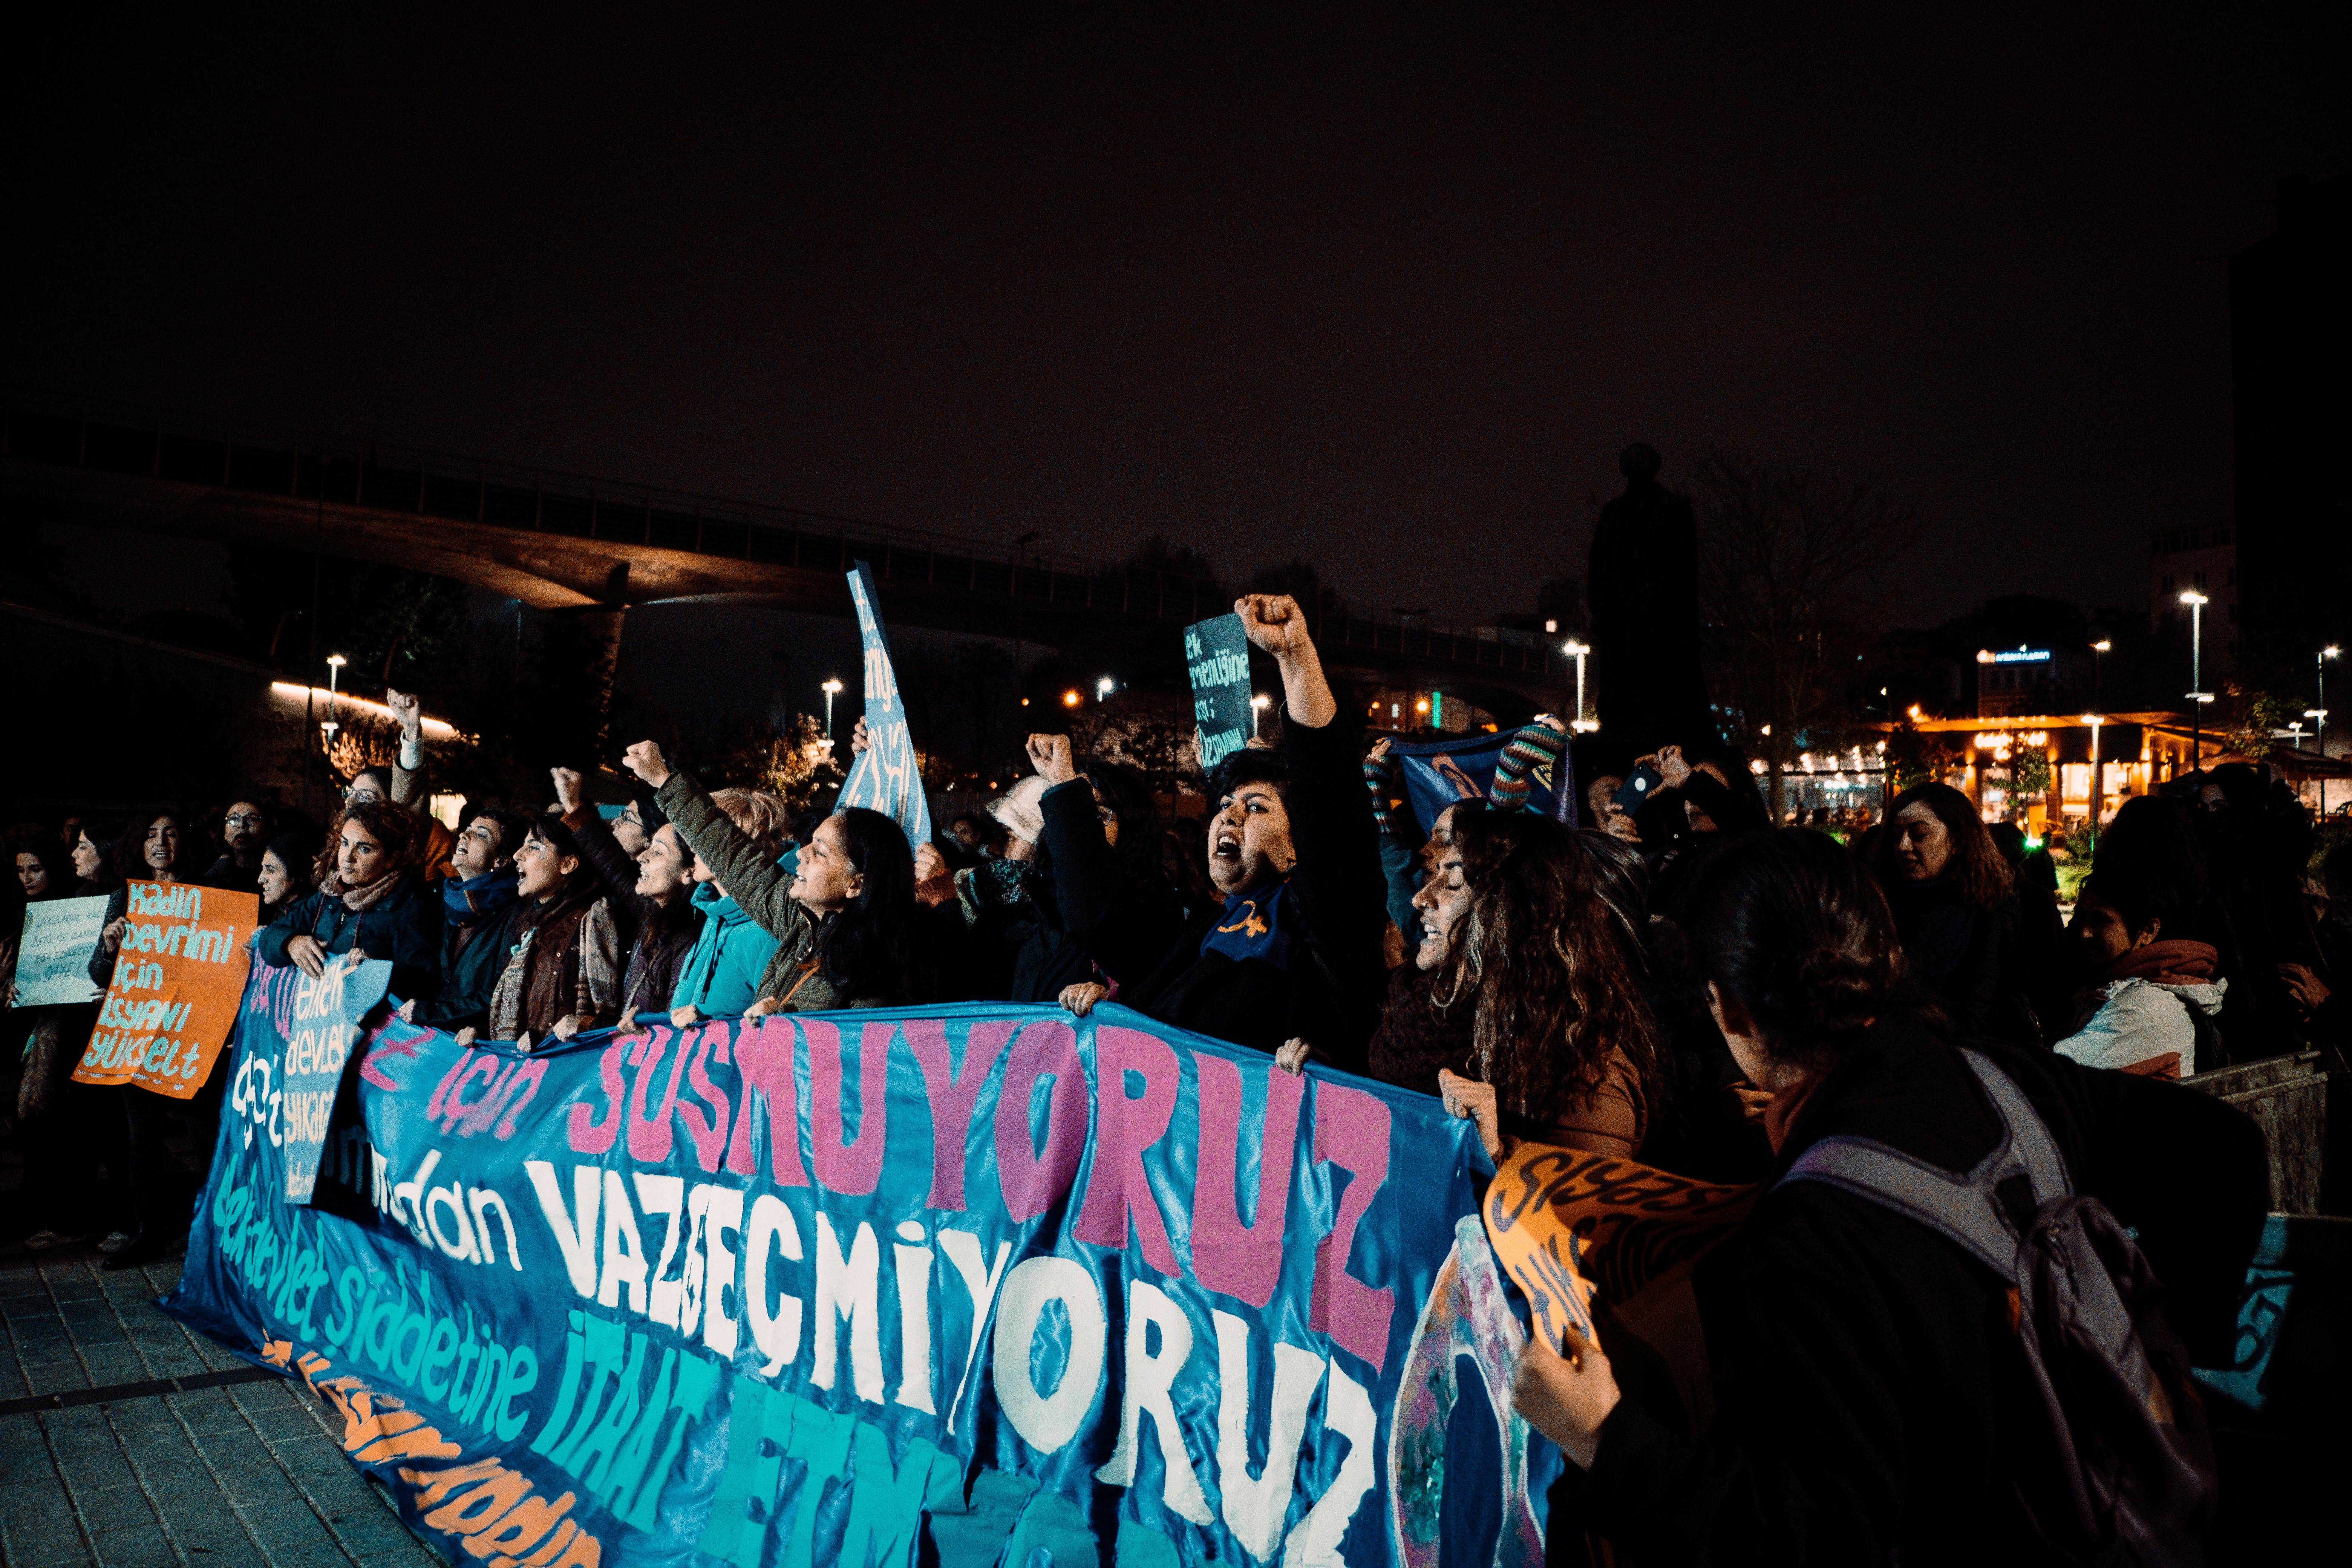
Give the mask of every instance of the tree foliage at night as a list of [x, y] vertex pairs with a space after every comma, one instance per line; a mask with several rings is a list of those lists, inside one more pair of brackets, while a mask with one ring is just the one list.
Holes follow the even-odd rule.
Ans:
[[1766, 763], [1775, 820], [1782, 810], [1782, 775], [1801, 752], [1837, 749], [1853, 718], [1849, 689], [1881, 616], [1888, 569], [1906, 546], [1916, 514], [1874, 485], [1736, 454], [1717, 453], [1698, 464], [1692, 484], [1700, 532], [1700, 595], [1706, 628], [1706, 659], [1711, 697], [1739, 744]]

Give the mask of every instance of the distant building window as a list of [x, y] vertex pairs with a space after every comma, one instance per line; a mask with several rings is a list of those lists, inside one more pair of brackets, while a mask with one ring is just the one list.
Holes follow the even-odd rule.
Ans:
[[2161, 587], [2160, 592], [2167, 595], [2173, 593], [2175, 589], [2175, 577], [2171, 574], [2164, 574], [2161, 579]]
[[2207, 574], [2200, 569], [2193, 574], [2194, 585], [2201, 591], [2207, 586]]

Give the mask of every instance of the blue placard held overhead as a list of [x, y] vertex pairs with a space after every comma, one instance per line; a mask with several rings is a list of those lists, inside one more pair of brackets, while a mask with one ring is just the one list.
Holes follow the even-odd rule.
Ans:
[[860, 806], [884, 813], [898, 824], [912, 847], [919, 847], [931, 838], [932, 826], [926, 795], [878, 611], [878, 598], [867, 563], [860, 561], [845, 574], [856, 608], [864, 650], [865, 717], [869, 747], [856, 758], [837, 800], [840, 807]]
[[1254, 733], [1248, 660], [1248, 641], [1239, 615], [1227, 614], [1187, 626], [1184, 632], [1186, 662], [1194, 700], [1202, 771], [1206, 772], [1232, 752], [1244, 748]]

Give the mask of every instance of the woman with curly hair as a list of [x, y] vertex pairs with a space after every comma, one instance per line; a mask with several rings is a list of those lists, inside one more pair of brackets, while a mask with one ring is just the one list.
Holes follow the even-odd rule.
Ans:
[[1456, 808], [1436, 854], [1432, 878], [1414, 899], [1423, 937], [1412, 968], [1426, 980], [1397, 983], [1374, 1060], [1402, 1033], [1437, 1034], [1458, 1041], [1456, 1062], [1438, 1068], [1435, 1085], [1453, 1114], [1475, 1120], [1490, 1152], [1499, 1152], [1506, 1136], [1628, 1158], [1639, 1152], [1658, 1093], [1660, 1049], [1656, 1028], [1631, 968], [1609, 904], [1598, 895], [1591, 862], [1576, 848], [1569, 828], [1532, 815]]
[[386, 802], [368, 800], [349, 805], [336, 823], [320, 858], [318, 889], [292, 904], [255, 937], [255, 952], [262, 963], [277, 967], [296, 966], [313, 977], [322, 973], [328, 960], [350, 952], [393, 962], [391, 994], [404, 1001], [430, 1000], [439, 988], [440, 914], [425, 888], [423, 858], [428, 845], [422, 817]]
[[1967, 795], [1946, 784], [1928, 782], [1898, 794], [1888, 814], [1888, 827], [1873, 848], [1872, 868], [1891, 908], [1911, 974], [1933, 995], [1961, 1036], [2031, 1046], [2042, 1043], [2042, 1032], [2030, 1002], [2021, 927], [2021, 911], [2012, 872]]

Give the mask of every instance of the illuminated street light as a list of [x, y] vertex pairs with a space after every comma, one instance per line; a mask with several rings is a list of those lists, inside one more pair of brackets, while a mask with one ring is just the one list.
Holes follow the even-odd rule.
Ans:
[[1253, 711], [1253, 739], [1259, 738], [1261, 716], [1270, 704], [1270, 699], [1263, 694], [1254, 694], [1251, 700], [1251, 705]]
[[1105, 675], [1097, 680], [1097, 689], [1098, 700], [1107, 699], [1115, 689], [1116, 683], [1113, 678]]
[[1590, 646], [1572, 638], [1563, 643], [1563, 651], [1576, 659], [1576, 704], [1570, 728], [1577, 732], [1584, 732], [1598, 727], [1587, 715], [1585, 698], [1586, 692], [1586, 658], [1592, 651]]
[[2186, 695], [2199, 706], [2192, 708], [2192, 773], [2201, 770], [2201, 705], [2212, 700], [2211, 694], [2204, 692], [2201, 679], [2201, 611], [2210, 599], [2203, 594], [2190, 589], [2179, 594], [2179, 602], [2192, 608], [2192, 689]]
[[820, 685], [825, 698], [825, 731], [828, 740], [832, 739], [834, 734], [834, 698], [844, 689], [843, 683], [837, 679], [829, 679]]
[[1062, 696], [1062, 701], [1066, 709], [1076, 709], [1082, 700], [1081, 695], [1076, 689], [1066, 689]]
[[330, 670], [330, 718], [320, 725], [330, 746], [340, 727], [336, 715], [339, 698], [339, 673], [349, 662], [345, 656], [339, 654], [329, 655], [326, 661]]
[[[2316, 720], [2315, 749], [2324, 760], [2325, 754], [2325, 727], [2327, 711], [2325, 697], [2325, 666], [2326, 661], [2339, 657], [2340, 648], [2336, 645], [2327, 645], [2316, 654], [2315, 663], [2317, 675], [2316, 707], [2305, 714]], [[2326, 783], [2324, 772], [2319, 779], [2319, 816], [2324, 819], [2326, 814]]]

